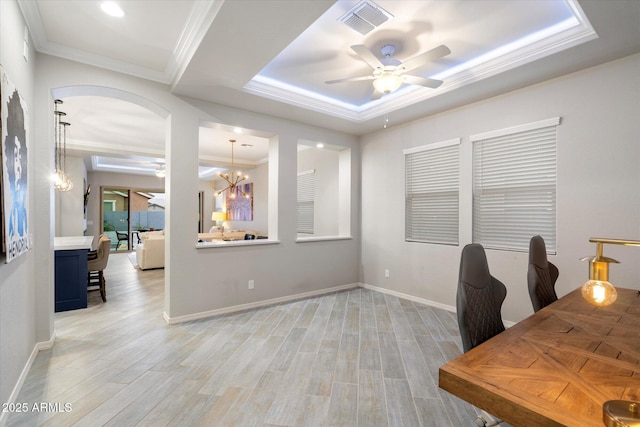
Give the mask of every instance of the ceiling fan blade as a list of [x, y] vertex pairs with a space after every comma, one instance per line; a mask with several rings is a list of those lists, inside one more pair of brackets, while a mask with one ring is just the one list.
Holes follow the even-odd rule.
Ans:
[[374, 79], [374, 76], [370, 75], [368, 76], [363, 76], [346, 78], [327, 81], [324, 82], [327, 84], [331, 84], [345, 82], [359, 81], [372, 80]]
[[442, 85], [443, 81], [441, 80], [432, 79], [424, 77], [415, 76], [409, 75], [404, 75], [403, 78], [405, 83], [413, 84], [414, 85], [418, 85], [434, 89]]
[[384, 93], [374, 89], [374, 90], [370, 98], [371, 101], [380, 99]]
[[384, 64], [364, 45], [352, 45], [351, 48], [366, 62], [374, 69], [380, 68], [384, 68]]
[[435, 48], [418, 55], [402, 63], [401, 67], [405, 71], [409, 71], [419, 67], [431, 61], [442, 57], [447, 55], [451, 53], [450, 49], [446, 45], [441, 45]]

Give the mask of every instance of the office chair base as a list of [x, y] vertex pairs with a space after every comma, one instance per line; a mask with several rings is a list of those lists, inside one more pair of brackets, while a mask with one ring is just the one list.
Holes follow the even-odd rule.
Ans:
[[502, 420], [496, 420], [494, 419], [483, 411], [483, 415], [481, 415], [477, 416], [475, 420], [476, 426], [481, 427], [492, 427], [497, 426], [503, 422]]

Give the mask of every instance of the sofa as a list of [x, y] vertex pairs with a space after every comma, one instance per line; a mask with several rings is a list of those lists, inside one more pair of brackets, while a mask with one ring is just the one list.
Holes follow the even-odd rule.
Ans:
[[[164, 248], [165, 240], [164, 231], [153, 231], [151, 232], [143, 232], [139, 233], [140, 242], [136, 247], [136, 262], [139, 268], [143, 270], [158, 268], [164, 268]], [[198, 240], [202, 242], [210, 242], [234, 240], [244, 240], [245, 234], [251, 234], [255, 236], [259, 239], [267, 237], [253, 231], [241, 230], [229, 230], [222, 233], [219, 231], [212, 233], [198, 233]]]
[[158, 268], [164, 268], [164, 239], [164, 231], [154, 231], [152, 232], [144, 232], [140, 233], [140, 238], [141, 242], [136, 247], [136, 262], [140, 269], [144, 270]]

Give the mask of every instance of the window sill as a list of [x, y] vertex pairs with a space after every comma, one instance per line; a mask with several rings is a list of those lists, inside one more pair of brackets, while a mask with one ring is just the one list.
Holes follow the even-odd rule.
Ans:
[[196, 249], [211, 248], [236, 247], [249, 246], [270, 245], [274, 244], [278, 244], [281, 242], [279, 240], [259, 239], [255, 239], [251, 240], [244, 240], [226, 241], [204, 242], [198, 242], [196, 245]]
[[314, 236], [312, 237], [299, 237], [296, 239], [296, 243], [302, 243], [320, 241], [332, 241], [347, 240], [351, 240], [354, 238], [351, 236]]

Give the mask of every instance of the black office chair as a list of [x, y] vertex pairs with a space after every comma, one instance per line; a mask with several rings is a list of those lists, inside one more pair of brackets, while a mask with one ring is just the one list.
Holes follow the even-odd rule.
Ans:
[[[501, 315], [501, 306], [506, 297], [506, 288], [504, 284], [490, 274], [484, 248], [479, 244], [468, 244], [462, 249], [456, 303], [458, 321], [463, 347], [465, 353], [480, 344], [505, 330]], [[476, 417], [475, 424], [480, 427], [496, 426], [504, 422], [483, 411]]]
[[529, 260], [527, 276], [529, 292], [534, 311], [535, 313], [558, 299], [555, 289], [555, 284], [559, 275], [559, 270], [555, 265], [548, 261], [545, 242], [541, 236], [538, 235], [531, 238], [529, 248]]
[[250, 234], [248, 233], [244, 235], [244, 240], [252, 240], [256, 239], [256, 235], [254, 234]]
[[462, 249], [456, 303], [458, 321], [463, 347], [465, 353], [483, 342], [505, 330], [501, 315], [501, 306], [506, 297], [506, 286], [490, 274], [484, 248], [479, 244], [468, 244]]

